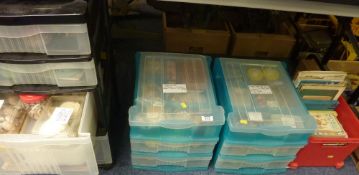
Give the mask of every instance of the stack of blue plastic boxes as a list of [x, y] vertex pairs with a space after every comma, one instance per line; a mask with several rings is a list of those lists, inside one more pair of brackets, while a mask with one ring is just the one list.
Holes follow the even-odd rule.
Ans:
[[308, 115], [304, 106], [297, 95], [293, 85], [285, 70], [280, 62], [272, 61], [220, 58], [215, 61], [214, 68], [214, 76], [217, 93], [221, 105], [225, 108], [226, 114], [226, 123], [221, 134], [221, 139], [215, 157], [215, 170], [218, 172], [230, 173], [253, 174], [280, 173], [286, 171], [288, 164], [295, 158], [296, 154], [300, 148], [307, 144], [307, 140], [312, 134], [316, 127], [314, 119]]
[[209, 69], [210, 59], [207, 57], [199, 55], [142, 52], [137, 54], [136, 62], [136, 81], [134, 105], [129, 110], [130, 135], [132, 155], [132, 164], [134, 168], [164, 171], [183, 171], [206, 170], [212, 157], [213, 150], [219, 139], [220, 132], [225, 120], [223, 108], [216, 104], [214, 91]]

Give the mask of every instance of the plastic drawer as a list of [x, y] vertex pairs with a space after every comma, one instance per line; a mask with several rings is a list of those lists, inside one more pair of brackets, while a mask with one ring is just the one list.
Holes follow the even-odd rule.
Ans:
[[220, 154], [222, 155], [233, 156], [239, 156], [254, 155], [261, 156], [265, 155], [280, 156], [292, 156], [296, 155], [299, 150], [305, 146], [303, 145], [294, 145], [286, 144], [288, 145], [283, 144], [282, 146], [273, 146], [253, 145], [246, 145], [238, 144], [233, 142], [229, 142], [223, 141], [225, 142], [221, 143], [219, 147], [221, 150]]
[[142, 52], [137, 54], [136, 60], [137, 72], [134, 105], [129, 110], [129, 121], [131, 132], [131, 138], [144, 139], [158, 139], [162, 141], [180, 141], [202, 139], [217, 139], [224, 123], [224, 112], [223, 108], [217, 105], [210, 73], [209, 68], [210, 62], [209, 58], [201, 55], [166, 53]]
[[16, 64], [0, 63], [0, 86], [11, 87], [17, 85], [52, 85], [60, 87], [68, 87], [91, 86], [96, 86], [97, 84], [96, 68], [93, 60], [85, 62], [72, 62], [58, 63], [20, 64]]
[[0, 26], [0, 53], [43, 53], [49, 55], [87, 55], [91, 54], [91, 48], [87, 29], [87, 25], [85, 24], [70, 24], [36, 25], [12, 26]]
[[343, 97], [339, 97], [339, 104], [336, 110], [338, 114], [337, 118], [342, 125], [344, 129], [348, 135], [348, 138], [335, 138], [311, 137], [308, 144], [304, 148], [299, 151], [295, 160], [288, 165], [292, 168], [305, 167], [324, 167], [326, 166], [340, 168], [344, 166], [344, 162], [347, 157], [350, 156], [353, 151], [358, 148], [359, 144], [359, 131], [358, 133], [359, 123], [357, 117]]
[[287, 73], [280, 62], [276, 61], [254, 60], [220, 58], [215, 60], [213, 72], [219, 101], [225, 110], [227, 119], [227, 125], [223, 135], [226, 139], [236, 141], [249, 142], [259, 142], [263, 145], [269, 145], [273, 142], [302, 142], [306, 143], [308, 138], [314, 133], [316, 126], [315, 120], [309, 115], [299, 97]]
[[153, 140], [147, 140], [131, 139], [131, 150], [137, 152], [149, 152], [153, 153], [166, 152], [180, 152], [192, 154], [193, 153], [208, 153], [212, 154], [213, 151], [216, 144], [218, 140], [206, 141], [200, 141], [186, 142], [178, 143], [168, 142], [164, 142]]
[[164, 156], [160, 154], [143, 153], [139, 153], [133, 152], [132, 155], [132, 165], [134, 168], [147, 170], [158, 171], [170, 171], [175, 172], [188, 171], [207, 170], [211, 159], [213, 154], [198, 155], [200, 154], [173, 154], [170, 156]]
[[267, 158], [261, 159], [257, 159], [253, 156], [254, 157], [244, 156], [225, 156], [219, 155], [216, 161], [215, 166], [215, 170], [218, 172], [224, 172], [226, 171], [231, 173], [250, 174], [262, 174], [279, 171], [281, 172], [286, 170], [288, 166], [288, 162], [289, 164], [295, 157], [296, 156], [282, 157], [274, 157], [268, 156]]
[[97, 136], [95, 139], [95, 144], [94, 148], [96, 156], [97, 164], [100, 165], [108, 165], [112, 164], [112, 154], [110, 145], [108, 135], [104, 135], [106, 136]]
[[215, 169], [215, 171], [219, 173], [234, 174], [252, 175], [265, 174], [278, 174], [285, 173], [287, 170], [287, 168], [275, 169], [271, 169], [253, 168], [243, 168], [235, 170], [231, 169]]
[[98, 175], [98, 170], [93, 145], [92, 138], [96, 133], [96, 128], [95, 105], [93, 96], [91, 93], [83, 94], [84, 102], [80, 122], [78, 128], [78, 137], [66, 137], [62, 136], [54, 137], [50, 137], [32, 134], [0, 134], [0, 174], [53, 174], [68, 175], [81, 174]]

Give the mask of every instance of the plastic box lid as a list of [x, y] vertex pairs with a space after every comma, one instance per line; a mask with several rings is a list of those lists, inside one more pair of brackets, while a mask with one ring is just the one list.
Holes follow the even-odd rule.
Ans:
[[0, 25], [19, 25], [42, 24], [55, 24], [86, 23], [85, 15], [87, 8], [87, 2], [83, 0], [35, 0], [2, 0], [0, 3]]
[[291, 81], [281, 63], [277, 61], [251, 60], [240, 59], [220, 58], [220, 63], [228, 93], [231, 106], [225, 109], [232, 109], [228, 113], [228, 117], [227, 121], [230, 129], [233, 132], [257, 133], [274, 136], [279, 136], [297, 133], [306, 133], [314, 132], [316, 127], [315, 120], [307, 113], [306, 109], [300, 100]]
[[200, 55], [165, 53], [142, 52], [137, 54], [137, 79], [135, 91], [135, 105], [130, 108], [129, 113], [130, 126], [152, 126], [163, 127], [173, 129], [181, 129], [199, 126], [203, 126], [224, 125], [224, 111], [222, 107], [217, 106], [209, 69], [209, 58], [205, 56]]

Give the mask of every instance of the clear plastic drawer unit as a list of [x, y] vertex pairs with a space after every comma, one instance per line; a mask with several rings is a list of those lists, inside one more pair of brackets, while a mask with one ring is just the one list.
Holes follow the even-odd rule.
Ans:
[[17, 52], [32, 53], [44, 53], [48, 55], [87, 55], [91, 53], [91, 49], [89, 39], [85, 16], [87, 7], [87, 3], [82, 0], [77, 0], [33, 1], [14, 0], [10, 1], [0, 1], [0, 53], [13, 53]]

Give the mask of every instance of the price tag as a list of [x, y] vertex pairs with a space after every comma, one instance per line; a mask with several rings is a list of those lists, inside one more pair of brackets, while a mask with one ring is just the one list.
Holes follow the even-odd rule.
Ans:
[[0, 100], [0, 109], [1, 109], [4, 103], [4, 100]]
[[250, 121], [263, 121], [262, 113], [260, 112], [248, 112], [247, 115], [248, 113], [248, 117]]
[[296, 123], [294, 118], [290, 117], [282, 117], [281, 120], [283, 125], [285, 126], [289, 126], [293, 128], [297, 128]]
[[251, 94], [272, 94], [271, 88], [269, 86], [265, 85], [248, 85], [249, 89]]
[[68, 108], [57, 107], [54, 111], [51, 116], [51, 120], [56, 123], [63, 124], [67, 124], [73, 112], [73, 109], [72, 108]]
[[213, 116], [201, 116], [202, 120], [202, 121], [207, 122], [212, 122], [213, 120]]
[[187, 91], [186, 84], [163, 84], [163, 93], [187, 93]]

